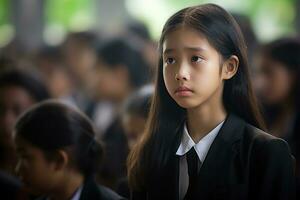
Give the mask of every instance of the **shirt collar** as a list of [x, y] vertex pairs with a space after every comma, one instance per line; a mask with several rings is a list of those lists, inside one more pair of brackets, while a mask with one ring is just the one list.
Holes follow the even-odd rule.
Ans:
[[71, 199], [72, 200], [79, 200], [80, 199], [83, 187], [82, 185], [76, 192]]
[[224, 121], [219, 124], [204, 137], [196, 144], [190, 136], [188, 132], [186, 122], [184, 125], [183, 133], [182, 137], [181, 142], [177, 150], [176, 155], [182, 156], [186, 154], [193, 146], [201, 162], [203, 162], [205, 158], [212, 143], [219, 132], [224, 122]]

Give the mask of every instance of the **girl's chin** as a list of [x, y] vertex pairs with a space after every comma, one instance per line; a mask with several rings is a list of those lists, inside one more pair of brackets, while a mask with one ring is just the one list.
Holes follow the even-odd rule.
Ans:
[[190, 98], [176, 98], [176, 99], [174, 98], [177, 104], [181, 107], [185, 109], [199, 108], [197, 107], [199, 107], [205, 103], [207, 99], [203, 97], [192, 98], [188, 97]]
[[177, 99], [176, 103], [181, 107], [185, 109], [190, 109], [198, 106], [200, 104], [197, 104], [197, 103], [186, 100], [182, 100], [178, 101]]

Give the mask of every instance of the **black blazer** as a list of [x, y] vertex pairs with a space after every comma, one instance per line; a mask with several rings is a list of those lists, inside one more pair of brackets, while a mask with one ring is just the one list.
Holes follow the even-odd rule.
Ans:
[[21, 182], [16, 178], [10, 175], [3, 171], [0, 171], [0, 199], [9, 199], [13, 200], [18, 198], [21, 192]]
[[[97, 184], [95, 180], [92, 178], [88, 178], [84, 183], [80, 198], [80, 200], [124, 200], [126, 199], [120, 196], [116, 193], [108, 188], [105, 187]], [[47, 197], [41, 197], [36, 200], [47, 200]]]
[[121, 122], [119, 119], [116, 119], [109, 127], [103, 136], [102, 140], [105, 144], [104, 148], [104, 157], [101, 168], [99, 174], [99, 178], [101, 183], [111, 188], [115, 189], [118, 179], [126, 175], [126, 160], [128, 153], [128, 146], [127, 139], [123, 130]]
[[[197, 183], [197, 191], [192, 199], [211, 200], [215, 199], [234, 200], [291, 200], [296, 199], [295, 194], [296, 190], [295, 185], [295, 177], [293, 169], [293, 163], [289, 148], [287, 144], [284, 140], [274, 137], [254, 127], [235, 115], [230, 114], [226, 119], [219, 133], [212, 144], [206, 158], [201, 167]], [[174, 150], [174, 155], [170, 158], [166, 167], [161, 173], [151, 174], [152, 179], [147, 185], [146, 191], [132, 191], [131, 199], [140, 199], [156, 200], [161, 199], [178, 200], [179, 176], [179, 158], [175, 153], [180, 142], [179, 141]]]

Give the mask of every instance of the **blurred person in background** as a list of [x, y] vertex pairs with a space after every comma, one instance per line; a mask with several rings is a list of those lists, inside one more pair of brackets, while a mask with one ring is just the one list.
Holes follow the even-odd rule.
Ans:
[[[119, 115], [122, 104], [127, 97], [138, 88], [149, 82], [149, 69], [145, 60], [140, 52], [124, 38], [114, 38], [100, 45], [97, 50], [97, 62], [94, 73], [96, 81], [95, 88], [99, 101], [98, 107], [95, 111], [94, 120], [96, 123], [100, 121], [106, 128], [102, 128], [102, 133], [100, 136], [103, 140], [105, 144], [105, 150], [104, 164], [100, 174], [101, 182], [113, 188], [115, 188], [116, 181], [120, 178], [125, 176], [126, 168], [126, 159], [128, 151], [127, 141], [124, 132]], [[111, 119], [107, 120], [109, 116]], [[104, 120], [106, 124], [103, 123]]]
[[3, 62], [1, 65], [1, 68], [7, 67], [11, 68], [12, 67], [16, 67], [25, 68], [31, 66], [31, 64], [30, 60], [32, 57], [32, 56], [31, 52], [27, 51], [25, 45], [20, 42], [17, 38], [13, 38], [9, 43], [0, 49], [1, 60], [2, 59], [3, 59], [10, 62], [9, 63], [5, 63], [5, 66]]
[[125, 30], [127, 31], [127, 35], [132, 38], [137, 40], [139, 41], [135, 43], [140, 45], [141, 53], [142, 53], [145, 60], [150, 68], [151, 76], [151, 80], [155, 79], [153, 78], [155, 71], [156, 65], [157, 65], [156, 61], [158, 60], [157, 42], [153, 41], [151, 38], [148, 28], [145, 24], [141, 22], [136, 20], [137, 21], [133, 21], [126, 26]]
[[18, 165], [16, 169], [27, 190], [33, 194], [39, 195], [39, 200], [47, 200], [51, 199], [60, 200], [74, 199], [103, 200], [121, 200], [122, 198], [111, 190], [96, 183], [94, 175], [99, 167], [103, 152], [102, 145], [95, 140], [95, 131], [90, 121], [84, 114], [70, 106], [54, 101], [46, 101], [33, 107], [23, 114], [18, 120], [14, 128], [16, 146], [19, 157]]
[[264, 45], [259, 56], [259, 66], [255, 80], [255, 83], [259, 97], [264, 106], [264, 112], [268, 128], [271, 134], [284, 139], [289, 143], [292, 153], [296, 158], [297, 162], [296, 167], [297, 167], [296, 172], [299, 180], [299, 174], [300, 159], [299, 155], [300, 123], [300, 64], [300, 42], [299, 38], [282, 38]]
[[154, 90], [153, 86], [152, 85], [148, 85], [141, 88], [133, 94], [129, 96], [127, 100], [125, 101], [123, 110], [121, 114], [122, 125], [127, 138], [129, 149], [133, 149], [132, 148], [135, 144], [144, 130], [150, 109], [151, 101]]
[[65, 41], [62, 45], [62, 50], [63, 58], [65, 63], [69, 69], [68, 73], [69, 72], [72, 78], [73, 83], [76, 90], [73, 94], [73, 98], [74, 98], [77, 106], [82, 110], [86, 111], [90, 105], [93, 100], [93, 91], [91, 90], [92, 78], [92, 69], [96, 61], [95, 46], [99, 41], [99, 37], [95, 33], [88, 31], [83, 32], [78, 32], [70, 33], [67, 37]]
[[[125, 101], [123, 110], [121, 115], [122, 125], [125, 134], [127, 138], [129, 149], [131, 149], [137, 142], [145, 129], [146, 123], [150, 110], [152, 95], [153, 97], [154, 87], [150, 85], [143, 87], [133, 94]], [[119, 180], [116, 191], [122, 196], [128, 198], [130, 197], [130, 193], [127, 176]]]
[[40, 79], [33, 73], [18, 69], [6, 69], [12, 67], [13, 62], [9, 62], [5, 70], [1, 70], [0, 77], [0, 189], [1, 199], [24, 199], [23, 197], [25, 193], [22, 190], [22, 185], [19, 180], [15, 176], [15, 169], [17, 161], [17, 157], [15, 144], [13, 140], [13, 128], [18, 117], [28, 108], [38, 102], [50, 98], [49, 94], [46, 87]]
[[41, 80], [35, 76], [36, 75], [27, 71], [15, 69], [12, 69], [1, 72], [0, 77], [0, 150], [0, 170], [4, 171], [13, 175], [16, 162], [16, 153], [12, 135], [13, 127], [19, 115], [23, 112], [28, 108], [36, 103], [46, 99], [50, 98], [50, 96], [47, 89]]
[[70, 73], [70, 69], [66, 67], [66, 65], [63, 60], [63, 58], [60, 47], [44, 46], [37, 54], [35, 60], [36, 65], [38, 69], [41, 73], [42, 77], [45, 82], [46, 86], [47, 86], [52, 97], [61, 100], [61, 101], [73, 106], [76, 106], [76, 100], [73, 95], [75, 92], [75, 85]]

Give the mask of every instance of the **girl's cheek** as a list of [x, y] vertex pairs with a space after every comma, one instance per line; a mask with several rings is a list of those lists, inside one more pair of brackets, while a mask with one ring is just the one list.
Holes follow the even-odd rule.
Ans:
[[166, 84], [169, 84], [173, 81], [175, 81], [175, 75], [172, 75], [175, 73], [171, 72], [173, 71], [169, 69], [165, 69], [164, 74], [164, 80]]

